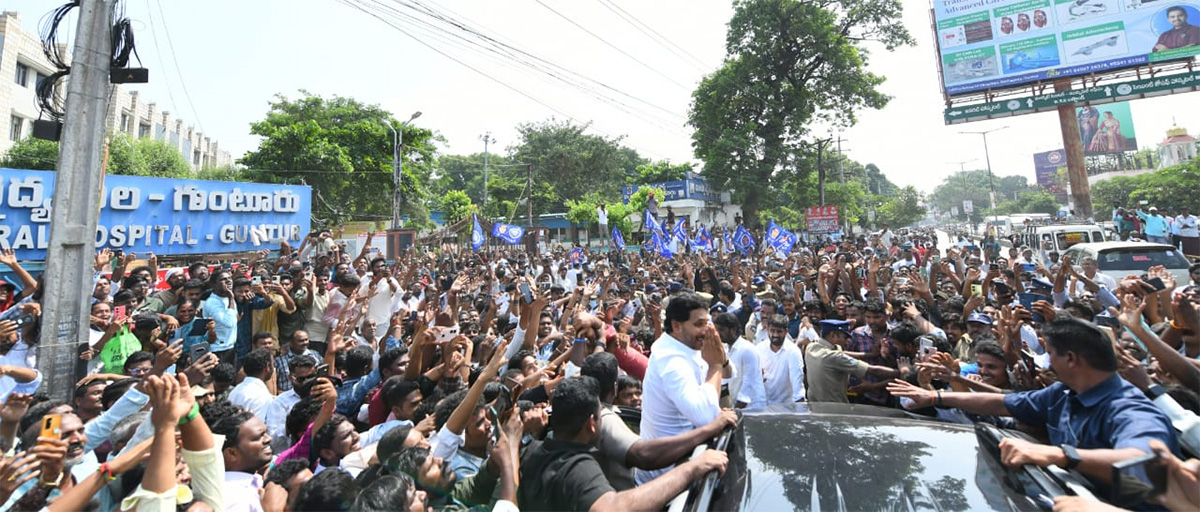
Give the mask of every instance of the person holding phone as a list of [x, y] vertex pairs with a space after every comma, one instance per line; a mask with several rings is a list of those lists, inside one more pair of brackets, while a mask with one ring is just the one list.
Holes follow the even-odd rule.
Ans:
[[1108, 489], [1112, 463], [1151, 453], [1150, 441], [1161, 441], [1174, 453], [1179, 453], [1178, 437], [1170, 421], [1141, 391], [1117, 375], [1118, 363], [1112, 344], [1102, 332], [1091, 324], [1071, 318], [1060, 317], [1046, 324], [1042, 330], [1051, 364], [1059, 380], [1045, 389], [1007, 394], [992, 393], [933, 392], [900, 380], [891, 382], [887, 387], [894, 396], [912, 399], [917, 407], [955, 407], [971, 413], [998, 416], [1011, 416], [1025, 424], [1047, 427], [1051, 444], [1045, 445], [1014, 438], [1003, 439], [1000, 444], [1002, 462], [1010, 468], [1028, 464], [1044, 467], [1053, 465], [1077, 470], [1103, 489]]

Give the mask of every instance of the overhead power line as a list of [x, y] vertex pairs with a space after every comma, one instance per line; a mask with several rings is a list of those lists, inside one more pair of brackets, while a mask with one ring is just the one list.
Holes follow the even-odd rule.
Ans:
[[595, 33], [591, 31], [569, 17], [552, 8], [541, 0], [535, 0], [537, 3], [574, 26], [595, 38], [630, 59], [642, 66], [685, 90], [689, 89], [689, 87], [658, 69], [646, 63]]
[[[183, 92], [196, 124], [200, 129], [201, 132], [206, 132], [197, 110], [194, 105], [187, 86], [187, 80], [183, 77], [181, 69], [174, 49], [169, 27], [167, 25], [166, 17], [161, 4], [161, 0], [156, 0], [160, 18], [166, 38], [168, 42], [168, 47], [172, 61]], [[156, 50], [161, 52], [161, 47]], [[155, 35], [156, 47], [157, 45], [157, 40]], [[168, 89], [168, 94], [170, 97], [170, 92]]]
[[633, 27], [657, 43], [665, 49], [702, 72], [706, 72], [710, 69], [700, 60], [683, 48], [675, 43], [616, 4], [611, 0], [596, 0], [602, 5]]

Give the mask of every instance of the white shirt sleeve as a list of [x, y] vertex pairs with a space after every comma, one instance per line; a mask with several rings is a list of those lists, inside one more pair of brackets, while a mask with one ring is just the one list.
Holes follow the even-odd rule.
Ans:
[[736, 401], [745, 403], [749, 405], [756, 404], [761, 404], [766, 402], [766, 397], [764, 383], [762, 376], [762, 367], [756, 349], [741, 350], [741, 361], [739, 365], [744, 367], [742, 370], [745, 374], [742, 381], [742, 386]]
[[791, 381], [792, 397], [793, 402], [804, 400], [806, 396], [804, 385], [804, 368], [802, 358], [802, 353], [798, 350], [788, 350], [787, 354], [789, 377]]
[[675, 405], [688, 421], [695, 427], [703, 426], [714, 420], [720, 412], [719, 395], [716, 389], [706, 383], [701, 383], [698, 387], [692, 376], [692, 370], [686, 367], [687, 362], [677, 358], [668, 362], [664, 367], [662, 381], [666, 389], [675, 390], [670, 396]]

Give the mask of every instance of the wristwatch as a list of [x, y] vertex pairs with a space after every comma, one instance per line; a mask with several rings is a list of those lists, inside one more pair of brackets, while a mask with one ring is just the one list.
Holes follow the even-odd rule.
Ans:
[[1156, 399], [1166, 393], [1165, 388], [1161, 385], [1156, 383], [1149, 386], [1146, 392], [1147, 397], [1152, 401]]
[[1066, 469], [1070, 470], [1076, 468], [1081, 462], [1081, 458], [1076, 448], [1071, 445], [1064, 444], [1059, 447], [1062, 449], [1067, 460]]

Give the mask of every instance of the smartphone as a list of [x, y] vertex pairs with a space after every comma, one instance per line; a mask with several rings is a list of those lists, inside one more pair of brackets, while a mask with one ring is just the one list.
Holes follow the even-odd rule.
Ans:
[[435, 343], [439, 343], [439, 344], [448, 342], [454, 339], [459, 333], [459, 327], [455, 325], [448, 327], [437, 327], [437, 333], [435, 337]]
[[45, 416], [42, 421], [39, 437], [43, 437], [57, 439], [61, 439], [61, 428], [62, 414], [51, 414]]
[[201, 360], [212, 352], [208, 342], [199, 342], [193, 345], [192, 345], [189, 351], [189, 359], [193, 364]]
[[990, 263], [989, 266], [989, 271], [995, 271], [1000, 270], [1000, 268], [998, 264], [994, 263]]
[[281, 283], [281, 276], [276, 275], [272, 277], [272, 279], [273, 283], [277, 285]]
[[315, 374], [317, 378], [329, 378], [329, 364], [322, 364], [317, 366]]
[[26, 325], [31, 324], [36, 320], [32, 315], [28, 314], [22, 314], [15, 322], [15, 327], [19, 328]]
[[903, 286], [908, 284], [910, 279], [902, 277], [899, 277], [895, 279], [897, 285], [899, 286]]
[[1155, 277], [1156, 278], [1144, 279], [1144, 281], [1154, 287], [1155, 291], [1161, 291], [1165, 289], [1165, 284], [1161, 278]]
[[197, 317], [192, 320], [191, 328], [186, 336], [207, 336], [207, 323], [212, 320], [208, 318]]
[[256, 276], [252, 276], [251, 281], [252, 285], [261, 285], [262, 281], [261, 276], [255, 275]]
[[125, 305], [113, 308], [112, 319], [113, 322], [117, 322], [122, 321], [126, 318], [127, 314], [127, 306], [123, 306]]
[[1099, 326], [1109, 327], [1113, 329], [1119, 329], [1122, 327], [1118, 319], [1105, 312], [1094, 317], [1094, 322]]
[[1035, 264], [1025, 263], [1027, 264], [1022, 264], [1023, 272], [1030, 273], [1036, 272], [1036, 266]]
[[971, 287], [971, 291], [972, 295], [982, 295], [983, 293], [981, 284], [972, 284]]
[[521, 294], [523, 298], [523, 303], [528, 304], [533, 302], [533, 297], [530, 286], [526, 283], [522, 283], [518, 285], [518, 289]]
[[1031, 375], [1035, 375], [1036, 370], [1039, 368], [1035, 362], [1035, 358], [1033, 353], [1026, 349], [1019, 350], [1021, 360], [1023, 361], [1029, 371], [1030, 371]]
[[1043, 300], [1041, 295], [1030, 293], [1019, 293], [1017, 295], [1019, 302], [1024, 308], [1032, 313], [1034, 323], [1044, 323], [1045, 319], [1042, 315], [1034, 311], [1033, 307], [1033, 303], [1039, 300]]
[[1152, 453], [1143, 456], [1118, 462], [1112, 464], [1112, 484], [1110, 501], [1115, 504], [1126, 506], [1142, 502], [1165, 493], [1167, 485], [1167, 469], [1165, 464], [1157, 454]]

